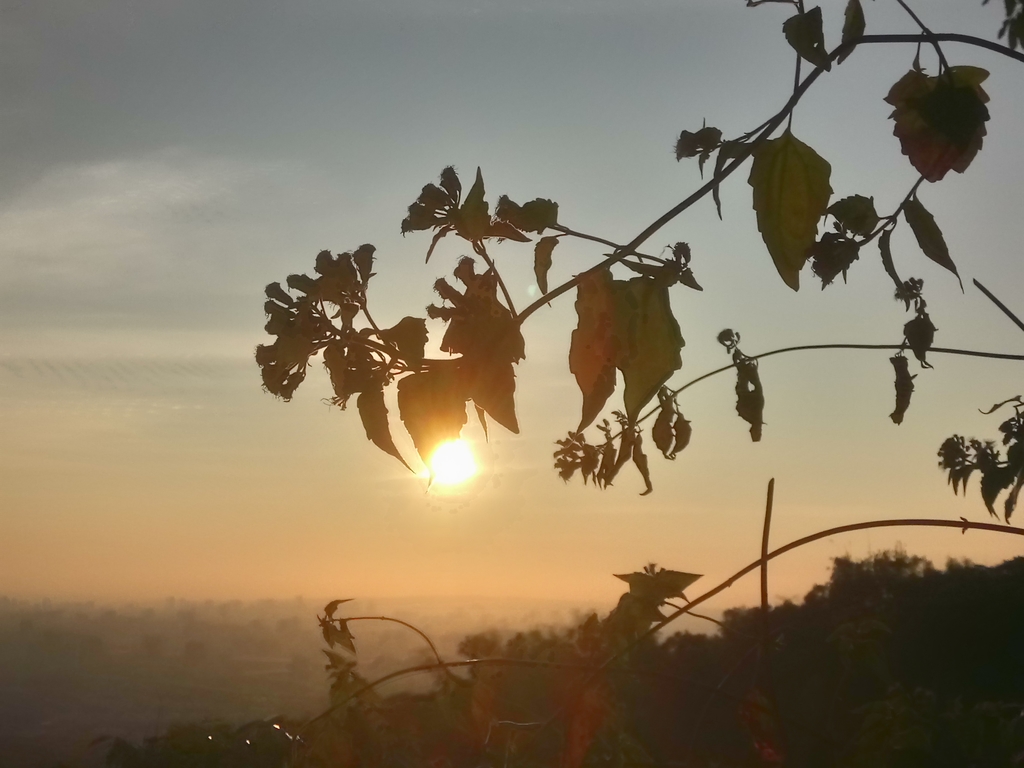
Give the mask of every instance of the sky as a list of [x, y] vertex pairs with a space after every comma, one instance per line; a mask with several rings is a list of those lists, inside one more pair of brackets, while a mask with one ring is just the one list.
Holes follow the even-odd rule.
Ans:
[[[310, 272], [316, 252], [376, 244], [378, 260], [369, 300], [381, 325], [424, 312], [435, 279], [448, 273], [466, 249], [452, 239], [424, 265], [428, 236], [398, 232], [407, 205], [448, 164], [470, 177], [481, 166], [490, 199], [553, 198], [565, 225], [623, 243], [701, 184], [695, 163], [674, 161], [677, 132], [709, 123], [735, 137], [777, 111], [791, 88], [792, 54], [781, 33], [783, 6], [744, 7], [740, 0], [524, 0], [299, 0], [285, 4], [259, 0], [52, 0], [0, 0], [0, 356], [0, 594], [22, 598], [125, 600], [316, 596], [391, 599], [549, 600], [608, 608], [622, 589], [613, 575], [651, 563], [706, 575], [694, 588], [709, 587], [758, 556], [767, 479], [776, 478], [773, 544], [848, 522], [905, 516], [989, 520], [976, 489], [954, 498], [936, 464], [936, 449], [952, 433], [995, 437], [999, 420], [977, 411], [1020, 392], [1019, 363], [935, 356], [935, 370], [921, 371], [906, 422], [892, 425], [893, 383], [887, 352], [807, 352], [773, 357], [760, 365], [767, 400], [763, 441], [753, 445], [734, 408], [731, 374], [705, 380], [679, 398], [694, 431], [691, 446], [673, 462], [651, 457], [655, 492], [641, 499], [642, 481], [628, 471], [606, 492], [559, 480], [550, 465], [554, 442], [577, 424], [581, 397], [565, 363], [574, 317], [571, 297], [537, 313], [524, 327], [528, 355], [516, 373], [521, 435], [466, 428], [482, 472], [459, 489], [431, 488], [367, 442], [356, 413], [328, 406], [329, 384], [318, 362], [289, 404], [262, 392], [252, 350], [265, 340], [262, 287], [293, 272]], [[686, 342], [676, 385], [729, 362], [715, 337], [725, 326], [740, 330], [748, 355], [802, 343], [899, 343], [906, 318], [872, 249], [851, 270], [848, 283], [821, 291], [808, 273], [798, 294], [780, 281], [757, 233], [744, 168], [723, 185], [724, 222], [704, 200], [654, 236], [651, 251], [680, 239], [690, 243], [702, 294], [677, 286], [671, 296]], [[991, 117], [984, 148], [967, 173], [921, 189], [920, 197], [942, 226], [967, 288], [923, 257], [904, 226], [892, 238], [897, 268], [922, 278], [941, 346], [1024, 354], [1024, 337], [969, 283], [976, 277], [1020, 312], [1024, 101], [1018, 64], [989, 52], [948, 45], [950, 60], [988, 68]], [[815, 85], [795, 114], [792, 131], [832, 163], [835, 196], [872, 195], [880, 211], [892, 211], [917, 177], [895, 140], [883, 97], [915, 57], [913, 46], [865, 46]], [[861, 533], [824, 541], [775, 562], [772, 599], [796, 598], [826, 576], [832, 556], [860, 556], [899, 544], [942, 563], [948, 556], [994, 563], [1021, 553], [1016, 537], [919, 530]], [[931, 0], [918, 9], [935, 31], [962, 31], [994, 40], [1000, 21], [997, 5]], [[496, 249], [497, 261], [520, 306], [537, 295], [530, 246], [511, 243]], [[602, 247], [567, 241], [556, 252], [551, 281], [566, 280], [601, 257]], [[915, 31], [893, 2], [866, 5], [868, 31]], [[838, 42], [844, 2], [823, 0], [826, 39]], [[748, 579], [718, 599], [718, 609], [755, 600], [756, 584]]]

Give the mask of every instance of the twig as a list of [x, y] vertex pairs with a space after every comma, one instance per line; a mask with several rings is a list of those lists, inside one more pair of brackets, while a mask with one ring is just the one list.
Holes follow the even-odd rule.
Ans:
[[[381, 621], [395, 623], [403, 626], [417, 633], [427, 644], [439, 664], [444, 664], [444, 661], [440, 655], [434, 643], [427, 634], [412, 624], [398, 618], [386, 616], [358, 616], [356, 617], [346, 617], [341, 620], [346, 622], [357, 621]], [[464, 680], [455, 676], [447, 670], [445, 670], [449, 677], [460, 684], [467, 684]]]
[[[817, 68], [806, 77], [781, 110], [766, 123], [764, 128], [751, 143], [747, 144], [732, 161], [724, 166], [721, 172], [685, 199], [657, 219], [630, 242], [616, 253], [552, 290], [525, 308], [517, 317], [520, 323], [558, 296], [573, 289], [588, 275], [607, 269], [633, 252], [664, 226], [709, 193], [748, 159], [758, 147], [766, 141], [792, 110], [810, 87], [825, 70]], [[830, 53], [829, 58], [833, 60], [860, 45], [918, 43], [923, 39], [930, 41], [956, 42], [986, 49], [1024, 63], [1024, 53], [984, 39], [958, 33], [935, 33], [928, 35], [895, 34], [891, 35], [867, 35], [841, 44]]]
[[[616, 243], [607, 239], [586, 233], [580, 232], [559, 224], [554, 224], [550, 228], [560, 232], [565, 235], [605, 245], [620, 251], [625, 247], [620, 244]], [[634, 255], [642, 259], [646, 259], [664, 265], [670, 263], [668, 260], [658, 257], [648, 255], [637, 252], [633, 252], [625, 255]]]
[[905, 0], [895, 0], [907, 13], [920, 28], [924, 34], [928, 37], [939, 59], [940, 67], [940, 73], [949, 69], [949, 65], [941, 49], [932, 32], [906, 3]]
[[484, 245], [482, 241], [475, 241], [473, 244], [474, 251], [483, 258], [489, 269], [494, 272], [499, 286], [507, 303], [508, 308], [514, 319], [518, 317], [515, 307], [510, 294], [503, 280], [492, 259], [487, 253]]
[[977, 279], [973, 279], [974, 285], [991, 301], [1014, 323], [1022, 330], [1024, 330], [1024, 323], [982, 284]]

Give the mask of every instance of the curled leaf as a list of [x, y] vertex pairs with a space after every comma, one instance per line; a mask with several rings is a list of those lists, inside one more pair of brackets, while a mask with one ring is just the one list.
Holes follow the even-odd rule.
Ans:
[[821, 279], [823, 289], [832, 283], [840, 273], [846, 281], [847, 273], [852, 264], [859, 256], [859, 243], [833, 232], [826, 232], [820, 240], [812, 245], [809, 252], [812, 263], [812, 272]]
[[902, 151], [918, 171], [930, 182], [940, 181], [950, 169], [963, 174], [982, 146], [989, 114], [986, 104], [990, 99], [980, 85], [990, 74], [984, 69], [968, 66], [952, 66], [933, 78], [912, 69], [893, 85], [885, 99], [893, 107], [894, 135], [899, 139]]
[[932, 367], [926, 360], [927, 351], [933, 346], [936, 329], [927, 312], [922, 310], [919, 314], [905, 324], [904, 329], [905, 340], [915, 356], [923, 367], [928, 368]]
[[675, 154], [677, 161], [686, 158], [708, 155], [722, 143], [722, 132], [717, 127], [705, 126], [695, 132], [683, 130], [676, 141]]
[[405, 317], [391, 328], [382, 330], [379, 335], [382, 341], [397, 348], [407, 362], [414, 368], [418, 368], [422, 363], [424, 356], [424, 350], [428, 335], [425, 320], [421, 318]]
[[548, 273], [552, 265], [552, 257], [553, 251], [559, 242], [559, 238], [552, 236], [546, 236], [537, 241], [534, 252], [534, 272], [537, 282], [538, 287], [542, 295], [548, 293]]
[[793, 290], [799, 289], [799, 273], [808, 258], [808, 252], [815, 239], [819, 221], [826, 211], [832, 190], [829, 183], [831, 166], [812, 149], [797, 139], [787, 130], [782, 136], [766, 142], [755, 151], [749, 181], [753, 191], [753, 206], [757, 215], [758, 228], [780, 275]]
[[643, 496], [650, 494], [653, 490], [647, 457], [642, 448], [642, 436], [638, 433], [633, 442], [631, 455], [634, 464], [640, 472], [645, 484], [645, 490], [640, 494]]
[[895, 408], [890, 417], [893, 422], [898, 425], [902, 423], [906, 412], [911, 402], [911, 397], [915, 387], [913, 381], [916, 376], [909, 374], [909, 361], [904, 355], [898, 354], [890, 358], [895, 374]]

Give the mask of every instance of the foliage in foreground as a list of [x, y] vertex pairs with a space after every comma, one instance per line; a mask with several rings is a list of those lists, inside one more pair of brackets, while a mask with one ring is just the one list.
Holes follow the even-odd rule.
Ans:
[[[643, 591], [659, 583], [632, 573], [631, 591], [608, 617], [589, 616], [569, 629], [530, 630], [507, 636], [487, 632], [466, 638], [459, 649], [469, 671], [448, 676], [433, 667], [434, 683], [426, 694], [368, 689], [348, 651], [339, 645], [327, 652], [335, 709], [307, 726], [254, 724], [266, 736], [261, 747], [243, 745], [243, 731], [179, 728], [138, 748], [121, 743], [109, 754], [116, 767], [235, 766], [237, 757], [248, 753], [254, 766], [439, 766], [458, 768], [549, 766], [835, 766], [839, 768], [1010, 768], [1024, 759], [1024, 675], [1017, 655], [1024, 642], [1024, 557], [990, 568], [952, 561], [944, 571], [896, 551], [859, 561], [837, 558], [829, 583], [811, 589], [801, 604], [783, 603], [764, 617], [759, 608], [727, 611], [715, 635], [681, 634], [637, 645], [624, 665], [607, 667], [586, 696], [575, 696], [599, 648], [636, 630], [656, 595]], [[686, 580], [662, 576], [663, 593]]]
[[[755, 223], [779, 276], [795, 292], [808, 269], [825, 289], [873, 248], [911, 317], [902, 327], [902, 341], [891, 346], [896, 395], [891, 422], [903, 423], [915, 386], [906, 352], [927, 369], [937, 329], [926, 307], [921, 278], [899, 276], [891, 246], [892, 232], [906, 224], [924, 256], [963, 283], [942, 231], [920, 197], [922, 186], [966, 171], [982, 148], [990, 118], [984, 68], [948, 62], [941, 38], [995, 50], [1021, 61], [1022, 6], [1019, 0], [1005, 0], [1004, 47], [963, 35], [935, 35], [903, 0], [895, 0], [920, 31], [919, 35], [870, 34], [862, 0], [848, 0], [839, 45], [828, 50], [820, 7], [806, 8], [803, 0], [748, 0], [749, 7], [769, 3], [790, 8], [781, 30], [795, 57], [793, 94], [780, 111], [749, 132], [730, 135], [711, 125], [678, 134], [675, 159], [696, 158], [702, 178], [707, 165], [712, 178], [625, 245], [575, 230], [564, 221], [557, 203], [542, 196], [520, 205], [502, 194], [491, 208], [480, 169], [467, 190], [455, 168], [444, 167], [437, 182], [425, 184], [401, 223], [401, 234], [429, 233], [428, 262], [440, 241], [451, 236], [472, 250], [432, 286], [440, 299], [421, 316], [407, 315], [390, 327], [377, 325], [368, 300], [377, 254], [370, 243], [344, 253], [319, 252], [312, 275], [296, 274], [266, 287], [266, 330], [275, 340], [255, 350], [265, 390], [288, 401], [304, 379], [311, 360], [321, 355], [340, 407], [354, 399], [368, 440], [409, 467], [394, 438], [386, 394], [395, 390], [399, 417], [428, 470], [436, 448], [461, 436], [470, 402], [486, 433], [490, 421], [518, 434], [516, 367], [527, 355], [521, 325], [537, 310], [575, 289], [576, 326], [572, 333], [567, 367], [579, 386], [582, 403], [578, 424], [570, 424], [554, 455], [556, 470], [565, 481], [577, 475], [594, 487], [607, 488], [628, 463], [641, 474], [647, 494], [653, 487], [647, 452], [651, 443], [668, 459], [674, 459], [690, 443], [691, 423], [680, 411], [670, 380], [681, 369], [684, 336], [671, 308], [670, 289], [703, 290], [694, 273], [692, 248], [683, 241], [668, 245], [657, 255], [637, 250], [669, 221], [710, 194], [721, 218], [720, 185], [747, 160]], [[880, 214], [873, 197], [854, 190], [836, 196], [830, 163], [797, 136], [793, 124], [799, 102], [816, 81], [865, 43], [917, 44], [916, 54], [885, 95], [898, 147], [915, 173], [902, 200]], [[942, 446], [941, 458], [955, 489], [975, 469], [982, 475], [982, 498], [993, 516], [996, 497], [1006, 491], [1002, 512], [1008, 522], [1024, 482], [1024, 457], [1012, 446], [1004, 459], [990, 443], [953, 437]], [[736, 410], [755, 441], [761, 440], [765, 395], [755, 358], [740, 352], [738, 334], [728, 329], [718, 337], [731, 355], [736, 374]], [[532, 244], [539, 299], [519, 311], [498, 267], [498, 252], [506, 241]], [[548, 286], [560, 241], [574, 237], [613, 250], [557, 286]], [[427, 358], [428, 318], [446, 325], [439, 348], [451, 357]], [[922, 46], [934, 50], [936, 74], [929, 74], [921, 62]], [[595, 444], [585, 431], [596, 426], [600, 438]], [[657, 415], [646, 437], [641, 423]], [[621, 406], [611, 401], [621, 380]], [[961, 350], [933, 350], [942, 353], [975, 354]]]

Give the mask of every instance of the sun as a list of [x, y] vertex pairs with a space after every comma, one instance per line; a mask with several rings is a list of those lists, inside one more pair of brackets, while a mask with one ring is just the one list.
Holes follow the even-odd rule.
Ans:
[[444, 485], [454, 485], [464, 482], [477, 473], [477, 466], [472, 452], [467, 442], [460, 439], [444, 443], [437, 448], [430, 459], [430, 470], [433, 477], [433, 482]]

